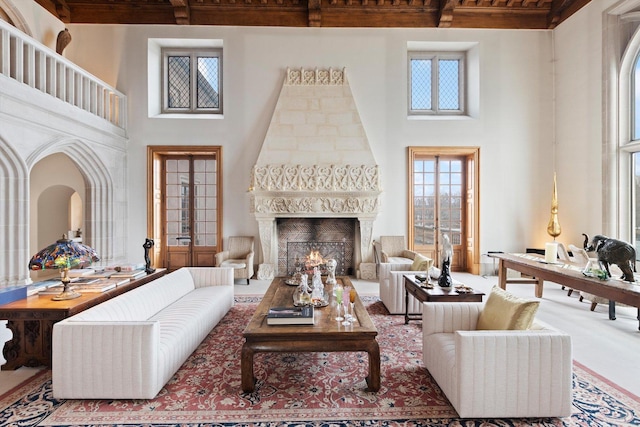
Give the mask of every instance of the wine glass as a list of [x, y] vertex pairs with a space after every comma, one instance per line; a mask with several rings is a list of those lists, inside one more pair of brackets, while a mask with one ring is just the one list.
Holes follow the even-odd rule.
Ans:
[[351, 324], [352, 316], [352, 315], [348, 313], [348, 310], [350, 302], [350, 287], [345, 287], [344, 292], [342, 304], [343, 304], [344, 312], [344, 320], [342, 323], [343, 326], [347, 326]]
[[341, 286], [337, 286], [335, 287], [335, 291], [337, 306], [337, 317], [334, 319], [337, 321], [343, 321], [344, 317], [340, 315], [341, 308], [343, 301], [343, 287]]
[[351, 310], [351, 317], [352, 323], [355, 318], [354, 306], [357, 293], [355, 289], [355, 287], [352, 287], [349, 293], [349, 298]]

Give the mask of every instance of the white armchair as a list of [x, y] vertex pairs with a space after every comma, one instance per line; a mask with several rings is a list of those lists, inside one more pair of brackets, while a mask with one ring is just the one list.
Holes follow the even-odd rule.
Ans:
[[404, 236], [380, 236], [380, 242], [375, 247], [376, 251], [379, 251], [378, 257], [379, 263], [387, 263], [396, 264], [397, 270], [402, 269], [402, 266], [407, 267], [406, 270], [408, 270], [414, 259], [417, 252], [409, 250], [408, 251]]
[[571, 415], [572, 401], [572, 350], [570, 336], [538, 322], [529, 330], [474, 330], [484, 303], [423, 303], [423, 360], [426, 367], [458, 413], [461, 418], [565, 417]]
[[250, 280], [254, 273], [253, 261], [254, 259], [254, 236], [233, 236], [228, 238], [227, 249], [223, 251], [216, 253], [215, 258], [217, 267], [230, 267], [234, 269], [234, 279], [246, 279], [249, 286]]
[[[378, 278], [379, 276], [379, 290], [380, 298], [390, 314], [405, 314], [405, 301], [404, 274], [412, 274], [421, 273], [430, 275], [433, 279], [439, 277], [441, 271], [432, 265], [422, 271], [410, 271], [411, 265], [407, 265], [387, 263], [381, 263], [379, 266]], [[420, 314], [422, 311], [422, 307], [419, 301], [415, 299], [412, 295], [409, 295], [409, 314]]]

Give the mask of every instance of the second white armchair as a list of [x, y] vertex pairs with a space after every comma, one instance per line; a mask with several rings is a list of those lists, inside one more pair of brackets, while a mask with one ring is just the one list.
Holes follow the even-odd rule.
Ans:
[[250, 280], [254, 273], [254, 269], [253, 265], [254, 259], [254, 236], [233, 236], [228, 238], [227, 249], [223, 251], [216, 253], [215, 258], [217, 267], [230, 267], [234, 269], [234, 279], [246, 279], [249, 286]]

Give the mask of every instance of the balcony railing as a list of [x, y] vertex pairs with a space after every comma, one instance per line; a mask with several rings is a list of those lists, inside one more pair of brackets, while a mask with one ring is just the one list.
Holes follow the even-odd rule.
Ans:
[[0, 74], [6, 76], [106, 120], [122, 129], [126, 129], [126, 96], [94, 76], [90, 74], [44, 45], [18, 30], [4, 21], [0, 19]]

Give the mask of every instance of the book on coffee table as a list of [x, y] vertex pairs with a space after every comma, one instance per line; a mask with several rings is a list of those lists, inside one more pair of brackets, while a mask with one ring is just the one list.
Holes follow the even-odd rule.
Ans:
[[303, 306], [301, 307], [273, 307], [269, 309], [267, 316], [267, 325], [314, 325], [314, 306]]

